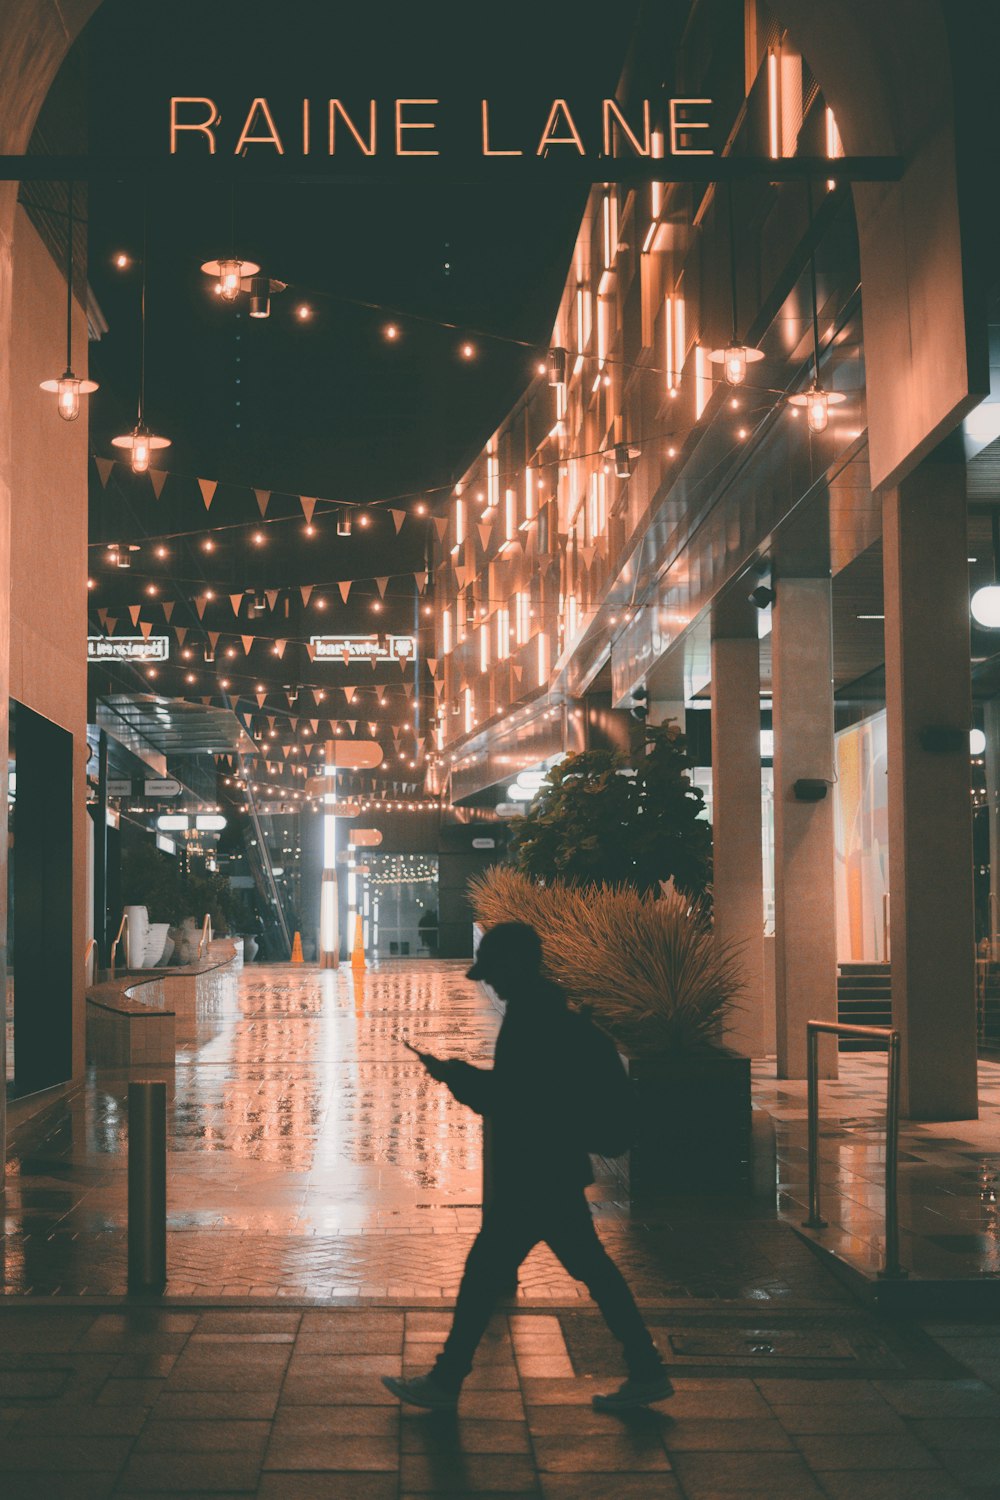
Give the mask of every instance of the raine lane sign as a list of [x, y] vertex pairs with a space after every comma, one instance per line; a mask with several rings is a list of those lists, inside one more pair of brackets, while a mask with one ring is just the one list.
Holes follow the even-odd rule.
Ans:
[[406, 662], [413, 660], [415, 645], [413, 636], [406, 636], [369, 634], [335, 636], [315, 635], [311, 637], [311, 644], [315, 649], [316, 660], [338, 659], [348, 662], [362, 660], [372, 661], [391, 660]]
[[151, 636], [136, 636], [107, 637], [103, 636], [88, 636], [88, 661], [123, 660], [137, 662], [163, 662], [169, 659], [169, 638], [165, 636]]

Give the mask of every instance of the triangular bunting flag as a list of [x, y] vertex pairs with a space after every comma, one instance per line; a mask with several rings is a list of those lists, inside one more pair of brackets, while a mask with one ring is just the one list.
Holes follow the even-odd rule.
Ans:
[[242, 592], [230, 594], [228, 597], [235, 616], [239, 616], [241, 604], [244, 596], [242, 591]]
[[132, 622], [133, 627], [137, 626], [139, 621], [139, 617], [141, 610], [141, 605], [133, 605], [128, 607], [129, 614]]
[[158, 501], [161, 496], [167, 475], [167, 471], [150, 468], [148, 471], [155, 497]]
[[300, 590], [303, 606], [307, 608], [315, 585], [300, 586]]
[[152, 623], [143, 622], [139, 622], [139, 626], [144, 638], [148, 640], [152, 630]]
[[198, 478], [197, 482], [206, 508], [209, 509], [217, 487], [217, 481], [206, 479]]
[[166, 623], [169, 625], [175, 605], [174, 601], [165, 601], [162, 607]]
[[390, 508], [390, 514], [394, 523], [396, 534], [398, 534], [406, 517], [406, 511], [400, 510]]
[[315, 660], [316, 647], [311, 643], [306, 646], [306, 648], [311, 663]]
[[347, 721], [352, 737], [355, 733], [358, 721], [356, 720], [347, 720]]
[[255, 488], [253, 491], [260, 514], [263, 519], [266, 515], [271, 492], [268, 490]]
[[483, 550], [488, 550], [489, 543], [493, 528], [491, 523], [483, 523], [477, 525], [477, 529]]
[[110, 636], [114, 634], [117, 626], [118, 621], [117, 618], [107, 616], [105, 622], [105, 627], [106, 633]]
[[221, 632], [215, 631], [216, 632], [208, 631], [208, 637], [213, 653], [215, 652]]
[[438, 660], [436, 659], [426, 658], [426, 664], [432, 676], [432, 677], [436, 676], [438, 664]]
[[106, 488], [114, 464], [114, 460], [100, 457], [95, 457], [95, 465], [97, 469], [102, 488]]
[[352, 705], [357, 689], [355, 686], [349, 687], [345, 686], [343, 690], [344, 692], [346, 703]]
[[406, 682], [404, 685], [404, 692], [407, 698], [408, 699], [412, 698], [414, 688], [412, 683]]
[[443, 542], [447, 533], [448, 523], [447, 517], [434, 517], [434, 524], [439, 541]]
[[512, 671], [518, 683], [522, 680], [523, 672], [523, 666], [518, 664], [512, 664]]
[[388, 581], [388, 577], [381, 577], [374, 580], [378, 589], [380, 597], [384, 598]]
[[100, 623], [103, 627], [107, 619], [108, 611], [106, 607], [99, 607], [97, 610], [97, 615]]
[[468, 573], [468, 569], [464, 566], [456, 566], [454, 569], [456, 580], [456, 585], [459, 591], [465, 588]]
[[282, 658], [285, 650], [286, 644], [286, 640], [276, 640], [274, 644], [274, 654], [280, 659]]
[[188, 627], [179, 626], [173, 628], [178, 641], [179, 646], [183, 648], [188, 631]]
[[313, 734], [317, 734], [320, 722], [319, 719], [310, 719], [309, 723]]
[[244, 649], [245, 655], [249, 655], [252, 647], [256, 638], [252, 635], [242, 635], [240, 638]]
[[342, 650], [342, 656], [345, 666], [350, 665], [350, 652], [348, 647], [344, 647]]
[[352, 580], [344, 580], [338, 582], [338, 586], [343, 602], [347, 604], [352, 585]]
[[277, 601], [279, 592], [277, 589], [274, 589], [266, 591], [266, 596], [270, 610], [274, 611]]
[[203, 597], [199, 597], [194, 600], [199, 619], [203, 618], [205, 610], [208, 601]]
[[263, 707], [267, 696], [266, 692], [261, 693], [256, 693], [255, 695], [258, 707]]
[[300, 503], [307, 524], [311, 524], [315, 508], [317, 502], [315, 498], [300, 496]]
[[369, 732], [373, 737], [377, 732], [378, 726], [376, 722], [369, 722], [368, 726]]

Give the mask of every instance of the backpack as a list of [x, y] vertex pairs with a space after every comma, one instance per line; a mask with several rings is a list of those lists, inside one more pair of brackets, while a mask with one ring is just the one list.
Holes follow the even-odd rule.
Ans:
[[572, 1084], [572, 1106], [574, 1132], [588, 1153], [613, 1158], [625, 1154], [633, 1143], [637, 1132], [638, 1118], [632, 1085], [612, 1038], [591, 1020], [585, 1011], [570, 1016], [573, 1031]]

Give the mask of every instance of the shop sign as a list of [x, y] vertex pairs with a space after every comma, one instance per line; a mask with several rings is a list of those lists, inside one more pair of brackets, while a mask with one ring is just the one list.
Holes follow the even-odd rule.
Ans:
[[413, 659], [415, 647], [414, 637], [410, 636], [368, 634], [335, 636], [315, 635], [310, 638], [317, 659], [336, 659], [354, 661], [396, 660], [405, 662]]
[[110, 778], [107, 783], [107, 796], [116, 798], [131, 797], [132, 784], [130, 778]]
[[181, 788], [180, 783], [174, 778], [154, 778], [145, 780], [144, 787], [146, 796], [151, 798], [156, 797], [171, 797], [179, 795]]
[[121, 660], [135, 662], [166, 662], [169, 658], [169, 638], [165, 636], [153, 636], [145, 637], [141, 636], [88, 636], [88, 661]]

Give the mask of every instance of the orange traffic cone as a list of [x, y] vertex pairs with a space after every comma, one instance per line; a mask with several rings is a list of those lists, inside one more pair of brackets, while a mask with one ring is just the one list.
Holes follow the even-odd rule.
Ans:
[[354, 940], [351, 959], [352, 970], [363, 971], [367, 968], [363, 941], [363, 925], [361, 913], [355, 913], [355, 919]]
[[291, 957], [291, 962], [300, 964], [304, 962], [301, 937], [300, 932], [296, 929], [293, 938]]

